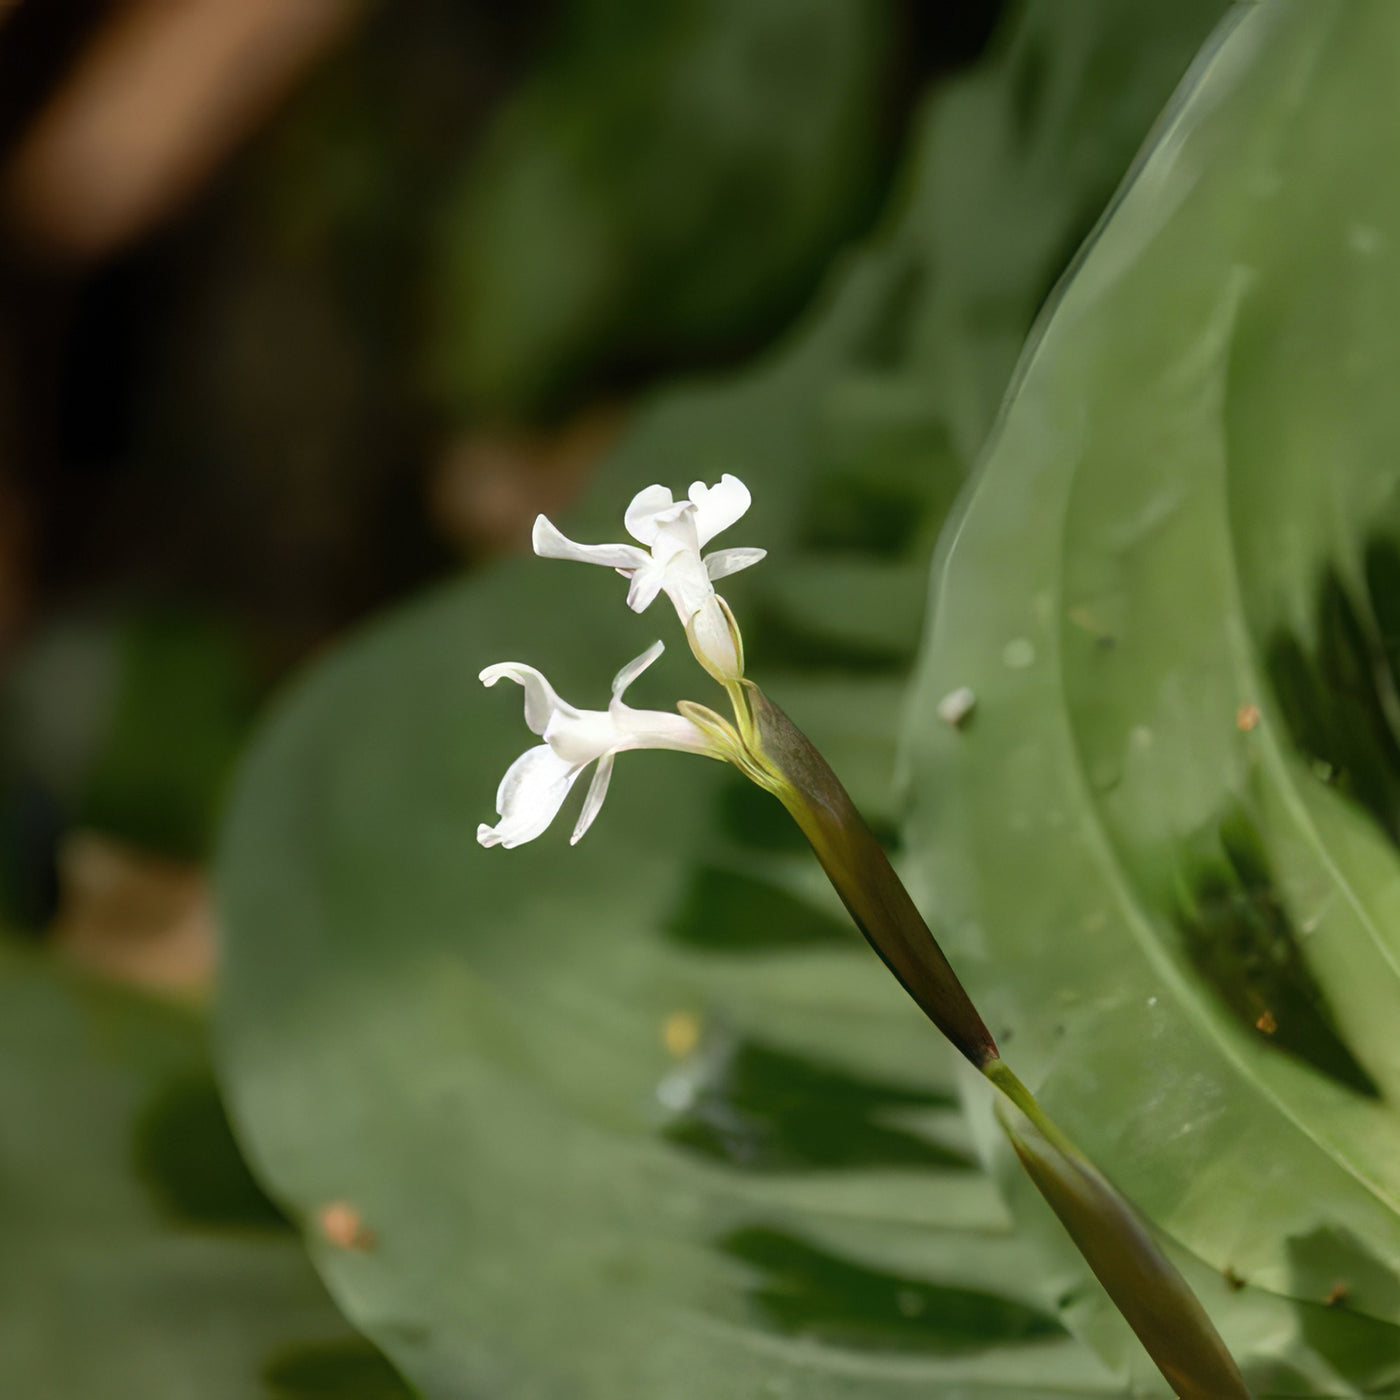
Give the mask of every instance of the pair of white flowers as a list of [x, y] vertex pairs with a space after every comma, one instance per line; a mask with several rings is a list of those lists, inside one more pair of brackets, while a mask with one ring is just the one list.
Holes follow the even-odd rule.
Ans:
[[[640, 614], [663, 592], [672, 600], [697, 660], [721, 683], [732, 684], [743, 677], [742, 642], [728, 606], [714, 589], [715, 581], [763, 560], [764, 549], [732, 548], [701, 555], [706, 544], [749, 510], [751, 493], [735, 476], [725, 474], [715, 487], [693, 482], [687, 499], [675, 502], [668, 488], [653, 484], [635, 495], [624, 516], [625, 528], [638, 543], [587, 545], [568, 540], [543, 514], [536, 519], [533, 535], [535, 553], [542, 556], [610, 566], [629, 580], [628, 606]], [[507, 771], [497, 792], [498, 824], [478, 826], [481, 845], [515, 847], [540, 835], [554, 819], [574, 783], [591, 763], [598, 763], [570, 843], [576, 843], [592, 824], [605, 798], [616, 754], [628, 749], [661, 748], [724, 756], [701, 728], [680, 713], [633, 709], [623, 701], [625, 691], [665, 650], [659, 640], [619, 671], [613, 682], [611, 703], [606, 711], [579, 710], [560, 698], [538, 669], [513, 661], [486, 667], [479, 678], [489, 687], [505, 676], [524, 687], [526, 725], [544, 741], [522, 754]]]

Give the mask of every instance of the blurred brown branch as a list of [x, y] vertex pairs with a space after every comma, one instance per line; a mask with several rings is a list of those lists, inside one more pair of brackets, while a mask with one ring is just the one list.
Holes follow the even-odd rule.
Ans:
[[[0, 200], [7, 223], [28, 243], [66, 259], [85, 260], [101, 256], [133, 238], [173, 211], [206, 180], [224, 157], [258, 125], [308, 67], [352, 26], [364, 9], [360, 0], [129, 0], [110, 16], [24, 136], [0, 179]], [[1, 15], [18, 0], [0, 0]]]
[[70, 959], [94, 973], [155, 991], [196, 999], [206, 994], [215, 970], [215, 937], [207, 880], [198, 867], [151, 854], [97, 833], [79, 830], [69, 834], [59, 851], [60, 905], [53, 929], [55, 943]]
[[550, 431], [485, 427], [460, 435], [447, 446], [429, 482], [429, 506], [432, 519], [440, 535], [468, 554], [527, 548], [535, 514], [559, 512], [577, 496], [603, 456], [612, 448], [624, 423], [624, 413], [617, 405], [598, 403]]

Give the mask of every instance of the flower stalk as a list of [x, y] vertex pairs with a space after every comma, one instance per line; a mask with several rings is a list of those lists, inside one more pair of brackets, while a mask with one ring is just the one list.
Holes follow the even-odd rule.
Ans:
[[1020, 1162], [1158, 1368], [1181, 1400], [1248, 1400], [1249, 1393], [1234, 1362], [1193, 1291], [1155, 1243], [1145, 1223], [1130, 1204], [1048, 1118], [1004, 1062], [996, 1061], [983, 1071], [1006, 1095], [996, 1102], [996, 1115]]
[[744, 645], [732, 610], [714, 590], [715, 580], [762, 560], [763, 550], [741, 548], [700, 555], [710, 538], [745, 514], [750, 494], [736, 478], [727, 475], [713, 488], [696, 482], [683, 502], [658, 485], [638, 493], [625, 515], [625, 526], [638, 544], [584, 545], [569, 540], [541, 515], [533, 534], [537, 554], [609, 566], [629, 580], [628, 605], [640, 613], [663, 591], [671, 598], [698, 663], [725, 688], [734, 719], [692, 701], [679, 701], [676, 713], [634, 710], [622, 703], [622, 691], [660, 654], [659, 642], [617, 674], [609, 711], [579, 711], [559, 699], [539, 672], [515, 662], [488, 668], [481, 675], [487, 685], [506, 675], [526, 688], [526, 722], [545, 741], [512, 764], [497, 796], [501, 823], [478, 831], [482, 844], [514, 845], [539, 835], [558, 811], [573, 782], [590, 761], [599, 765], [572, 840], [579, 840], [602, 804], [614, 755], [627, 748], [672, 747], [726, 760], [782, 802], [809, 842], [822, 868], [863, 936], [935, 1027], [998, 1090], [997, 1117], [1022, 1165], [1158, 1368], [1182, 1400], [1250, 1400], [1243, 1378], [1200, 1303], [1132, 1206], [1052, 1121], [1000, 1055], [995, 1041], [889, 860], [830, 766], [802, 731], [744, 673]]
[[996, 1043], [879, 844], [825, 759], [789, 717], [751, 681], [743, 682], [745, 707], [759, 755], [777, 779], [770, 788], [804, 833], [822, 867], [860, 931], [913, 1000], [958, 1051], [980, 1070], [999, 1056]]
[[1000, 1093], [996, 1115], [1020, 1161], [1147, 1352], [1181, 1400], [1248, 1400], [1249, 1391], [1204, 1308], [1133, 1207], [1055, 1124], [1001, 1056], [989, 1031], [884, 853], [828, 764], [797, 726], [750, 681], [745, 681], [740, 729], [752, 736], [757, 764], [771, 777], [765, 784], [793, 816], [859, 929], [922, 1011]]

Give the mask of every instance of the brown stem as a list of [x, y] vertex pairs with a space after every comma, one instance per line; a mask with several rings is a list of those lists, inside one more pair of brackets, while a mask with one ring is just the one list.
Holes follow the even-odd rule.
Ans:
[[763, 762], [783, 780], [771, 787], [807, 837], [822, 867], [863, 935], [916, 1003], [963, 1056], [979, 1069], [998, 1056], [997, 1045], [885, 854], [825, 759], [789, 718], [750, 683], [745, 684], [745, 696]]

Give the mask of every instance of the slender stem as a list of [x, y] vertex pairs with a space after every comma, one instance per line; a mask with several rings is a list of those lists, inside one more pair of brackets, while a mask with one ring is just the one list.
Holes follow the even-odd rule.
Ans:
[[1060, 1150], [1080, 1155], [1070, 1140], [1044, 1111], [1035, 1097], [1005, 1061], [998, 1057], [981, 1067], [981, 1072], [1035, 1127], [1045, 1138]]
[[1235, 1363], [1197, 1297], [1132, 1205], [1045, 1113], [1032, 1094], [1008, 1066], [998, 1058], [982, 1070], [1013, 1108], [998, 1104], [998, 1118], [1021, 1163], [1152, 1360], [1182, 1400], [1248, 1400], [1250, 1394]]
[[1203, 1307], [1132, 1206], [1045, 1113], [1031, 1092], [1001, 1057], [992, 1036], [892, 866], [828, 764], [802, 732], [748, 680], [725, 684], [735, 713], [743, 770], [780, 799], [806, 836], [824, 870], [861, 932], [914, 1000], [950, 1042], [1001, 1092], [997, 1115], [1022, 1164], [1149, 1355], [1182, 1400], [1250, 1400], [1238, 1370]]

